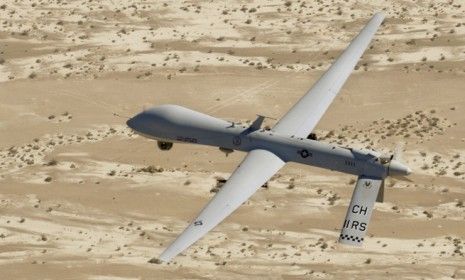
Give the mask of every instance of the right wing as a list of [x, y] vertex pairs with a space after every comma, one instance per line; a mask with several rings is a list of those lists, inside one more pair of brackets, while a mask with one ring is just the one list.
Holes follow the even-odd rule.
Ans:
[[376, 13], [363, 29], [353, 40], [347, 48], [324, 74], [314, 85], [292, 108], [284, 117], [282, 117], [272, 130], [280, 134], [298, 137], [306, 137], [312, 131], [344, 84], [373, 37], [384, 18], [383, 13]]
[[381, 187], [383, 180], [384, 179], [368, 177], [361, 175], [358, 178], [346, 216], [339, 239], [339, 242], [343, 244], [361, 246], [364, 240], [374, 205]]
[[250, 197], [284, 165], [284, 161], [274, 154], [265, 150], [256, 149], [249, 152], [242, 162], [216, 195], [209, 202], [200, 213], [175, 241], [161, 254], [160, 259], [165, 262], [169, 261], [178, 254], [183, 251], [206, 234], [228, 216]]

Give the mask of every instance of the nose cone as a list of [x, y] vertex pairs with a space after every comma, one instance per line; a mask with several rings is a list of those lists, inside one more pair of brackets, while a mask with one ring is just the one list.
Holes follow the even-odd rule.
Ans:
[[142, 133], [144, 129], [144, 118], [142, 114], [139, 114], [135, 116], [126, 121], [127, 126], [131, 128], [134, 132], [138, 133]]
[[408, 175], [412, 173], [412, 171], [409, 167], [402, 163], [398, 161], [394, 160], [392, 160], [389, 165], [389, 176], [404, 176]]
[[135, 129], [136, 125], [136, 121], [134, 116], [133, 118], [131, 118], [126, 122], [127, 126], [134, 130], [137, 130]]

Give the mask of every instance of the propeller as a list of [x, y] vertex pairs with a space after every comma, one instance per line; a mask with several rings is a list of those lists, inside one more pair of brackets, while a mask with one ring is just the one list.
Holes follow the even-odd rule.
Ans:
[[[376, 201], [379, 202], [384, 202], [384, 193], [386, 180], [390, 180], [387, 182], [390, 186], [391, 184], [391, 180], [395, 181], [398, 180], [412, 182], [410, 179], [405, 176], [402, 176], [396, 175], [396, 177], [389, 176], [383, 180], [381, 185], [379, 189], [378, 195]], [[397, 161], [398, 162], [402, 162], [402, 157], [405, 144], [403, 141], [397, 143], [395, 147], [388, 163], [390, 165], [393, 160]]]

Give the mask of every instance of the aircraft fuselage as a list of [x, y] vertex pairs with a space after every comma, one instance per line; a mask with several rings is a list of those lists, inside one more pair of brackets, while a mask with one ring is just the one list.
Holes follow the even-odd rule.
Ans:
[[254, 130], [249, 127], [235, 124], [175, 105], [164, 105], [144, 111], [127, 121], [128, 126], [141, 135], [159, 141], [191, 143], [219, 147], [225, 149], [248, 152], [255, 149], [262, 149], [270, 151], [286, 162], [294, 162], [356, 175], [362, 174], [380, 178], [384, 178], [388, 175], [404, 175], [409, 173], [408, 168], [392, 160], [390, 166], [383, 164], [377, 156], [369, 152], [336, 146], [326, 143], [313, 140], [277, 134], [270, 130], [259, 129]]

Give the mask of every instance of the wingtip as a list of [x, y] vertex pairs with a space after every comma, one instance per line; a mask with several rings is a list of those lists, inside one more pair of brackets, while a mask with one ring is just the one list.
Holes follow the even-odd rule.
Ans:
[[375, 12], [373, 17], [376, 17], [381, 19], [384, 20], [385, 16], [385, 12], [381, 11], [377, 11], [379, 12]]
[[164, 251], [159, 257], [159, 260], [164, 263], [166, 263], [170, 262], [173, 257], [172, 256], [168, 256]]

